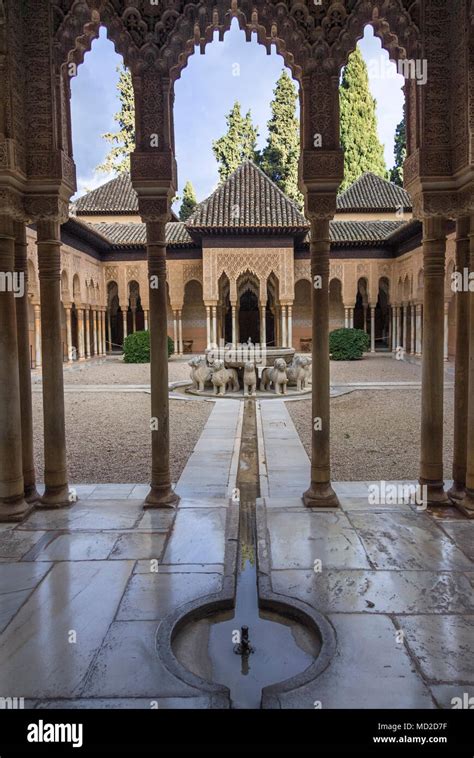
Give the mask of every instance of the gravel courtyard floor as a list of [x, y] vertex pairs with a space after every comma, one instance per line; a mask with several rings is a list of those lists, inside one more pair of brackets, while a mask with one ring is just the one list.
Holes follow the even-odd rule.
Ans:
[[[150, 425], [150, 394], [143, 392], [128, 393], [122, 392], [80, 394], [68, 391], [65, 396], [68, 466], [71, 483], [87, 482], [148, 483], [150, 475], [151, 444]], [[172, 481], [177, 481], [201, 433], [213, 406], [213, 402], [170, 400], [170, 436]], [[128, 365], [117, 359], [112, 358], [103, 363], [91, 363], [66, 369], [64, 375], [65, 385], [84, 384], [146, 384], [150, 382], [149, 364]], [[43, 425], [41, 393], [33, 392], [35, 463], [39, 481], [43, 470]], [[172, 361], [169, 365], [170, 382], [189, 377], [189, 368], [186, 362], [182, 363]]]
[[[68, 458], [71, 482], [147, 482], [149, 477], [150, 443], [149, 420], [150, 395], [144, 392], [102, 392], [74, 393], [73, 385], [145, 385], [150, 383], [150, 364], [125, 364], [118, 358], [109, 358], [105, 361], [86, 363], [65, 369], [64, 379], [69, 391], [65, 394]], [[331, 400], [332, 460], [332, 478], [336, 481], [379, 479], [414, 479], [418, 476], [420, 425], [421, 389], [416, 387], [405, 389], [394, 387], [389, 389], [354, 391]], [[213, 406], [212, 402], [170, 400], [171, 465], [173, 481], [177, 481], [200, 435]], [[341, 385], [358, 382], [421, 382], [421, 365], [395, 360], [389, 355], [367, 355], [361, 362], [331, 362], [331, 383]], [[288, 402], [288, 409], [306, 450], [310, 455], [311, 437], [311, 400]], [[451, 477], [453, 425], [453, 388], [447, 387], [445, 391], [445, 477]], [[33, 392], [36, 468], [40, 475], [43, 469], [41, 393]], [[169, 364], [169, 381], [188, 379], [190, 370], [186, 360], [172, 359]], [[446, 383], [453, 383], [453, 363], [446, 365]], [[42, 379], [35, 371], [32, 378], [36, 386]]]
[[[356, 391], [331, 399], [331, 436], [332, 480], [337, 481], [395, 479], [416, 479], [419, 473], [421, 400], [421, 388], [412, 387], [405, 389], [394, 387], [389, 389]], [[341, 384], [348, 382], [421, 382], [421, 365], [394, 360], [388, 355], [368, 355], [360, 362], [331, 362], [331, 384]], [[308, 455], [311, 450], [311, 400], [288, 402], [287, 407]], [[444, 449], [445, 478], [452, 478], [454, 390], [447, 386], [445, 390]], [[453, 363], [447, 363], [445, 374], [446, 383], [453, 383]]]

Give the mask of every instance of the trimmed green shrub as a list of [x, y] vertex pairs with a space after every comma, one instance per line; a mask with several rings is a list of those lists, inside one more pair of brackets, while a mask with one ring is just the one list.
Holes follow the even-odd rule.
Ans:
[[[150, 335], [149, 331], [138, 331], [126, 337], [124, 344], [124, 362], [129, 363], [150, 363]], [[174, 353], [174, 341], [168, 336], [168, 357]]]
[[331, 359], [336, 361], [353, 360], [357, 360], [363, 358], [363, 353], [369, 349], [370, 343], [370, 337], [363, 330], [357, 329], [340, 328], [331, 332], [329, 336], [329, 346]]

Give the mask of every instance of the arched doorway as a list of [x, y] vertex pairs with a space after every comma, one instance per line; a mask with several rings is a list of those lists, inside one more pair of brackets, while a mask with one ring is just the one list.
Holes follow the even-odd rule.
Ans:
[[118, 293], [118, 284], [114, 281], [110, 281], [107, 285], [107, 343], [109, 352], [119, 348], [123, 343], [123, 325], [122, 312], [120, 308]]
[[379, 281], [379, 286], [378, 297], [375, 314], [375, 349], [387, 350], [390, 346], [390, 323], [391, 319], [390, 296], [390, 286], [388, 278], [382, 277]]
[[367, 279], [363, 277], [358, 280], [356, 301], [354, 311], [354, 328], [362, 330], [366, 332], [368, 331], [368, 284]]
[[249, 338], [255, 344], [260, 343], [260, 320], [259, 297], [259, 283], [257, 277], [253, 274], [247, 272], [240, 277], [237, 283], [237, 287], [239, 308], [239, 325], [240, 343], [248, 342]]
[[191, 280], [186, 283], [184, 290], [184, 297], [182, 313], [183, 331], [183, 352], [202, 352], [206, 347], [206, 311], [203, 300], [202, 290], [202, 286], [200, 282], [195, 280]]

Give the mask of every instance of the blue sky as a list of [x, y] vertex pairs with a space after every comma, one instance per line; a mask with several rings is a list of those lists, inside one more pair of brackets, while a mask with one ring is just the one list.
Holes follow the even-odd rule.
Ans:
[[[212, 142], [223, 134], [226, 128], [225, 117], [236, 99], [240, 101], [244, 113], [249, 109], [259, 132], [258, 147], [264, 147], [274, 87], [283, 67], [283, 59], [275, 51], [268, 56], [264, 47], [254, 39], [247, 43], [235, 20], [221, 43], [216, 39], [206, 47], [205, 55], [192, 55], [175, 86], [175, 133], [179, 188], [181, 192], [185, 182], [189, 178], [195, 187], [198, 200], [205, 199], [215, 188], [218, 181], [217, 165], [211, 148]], [[118, 79], [117, 67], [122, 61], [103, 29], [72, 83], [72, 113], [74, 156], [77, 168], [78, 196], [113, 177], [95, 170], [110, 148], [102, 138], [103, 133], [117, 130], [113, 117], [119, 106], [116, 86]], [[403, 101], [403, 78], [395, 74], [395, 66], [388, 63], [388, 56], [369, 27], [359, 45], [369, 68], [369, 77], [372, 94], [376, 98], [379, 138], [384, 145], [387, 167], [393, 166], [393, 140], [396, 126], [402, 117]]]

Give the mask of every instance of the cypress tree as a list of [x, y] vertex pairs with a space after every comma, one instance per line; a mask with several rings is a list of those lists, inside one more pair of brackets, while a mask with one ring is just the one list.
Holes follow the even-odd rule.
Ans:
[[298, 166], [300, 151], [300, 140], [299, 125], [296, 112], [297, 91], [291, 79], [284, 69], [277, 82], [274, 92], [274, 97], [271, 103], [271, 117], [268, 123], [268, 137], [266, 146], [262, 152], [259, 163], [261, 168], [300, 209], [303, 207], [303, 198], [298, 188]]
[[182, 201], [179, 212], [179, 217], [181, 221], [186, 221], [189, 217], [197, 204], [197, 201], [195, 191], [191, 181], [187, 180], [184, 187]]
[[397, 125], [395, 135], [394, 151], [395, 163], [390, 172], [390, 180], [394, 183], [402, 187], [403, 187], [403, 165], [407, 154], [406, 139], [406, 129], [405, 116], [401, 122]]
[[119, 93], [120, 111], [114, 115], [114, 120], [119, 124], [119, 131], [104, 134], [103, 138], [113, 145], [104, 162], [98, 167], [99, 171], [120, 173], [130, 171], [130, 154], [135, 148], [135, 108], [131, 72], [122, 66], [116, 69], [120, 74], [117, 89]]
[[377, 136], [376, 102], [370, 92], [367, 67], [360, 51], [357, 47], [349, 58], [343, 73], [340, 89], [340, 107], [341, 143], [344, 150], [344, 179], [340, 190], [344, 190], [364, 173], [368, 171], [387, 179], [387, 171], [384, 158], [384, 149]]
[[227, 131], [222, 137], [212, 142], [212, 148], [218, 164], [220, 180], [225, 181], [242, 162], [248, 159], [256, 160], [256, 141], [258, 134], [257, 129], [253, 125], [250, 110], [244, 118], [241, 113], [240, 103], [236, 101], [230, 112], [226, 117]]

